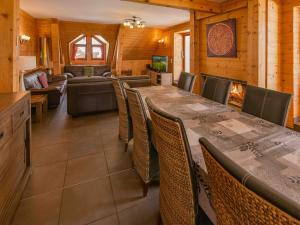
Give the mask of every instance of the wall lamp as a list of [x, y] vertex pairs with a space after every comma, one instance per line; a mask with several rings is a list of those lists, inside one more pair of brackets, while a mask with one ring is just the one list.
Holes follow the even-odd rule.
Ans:
[[162, 39], [160, 39], [158, 40], [158, 44], [164, 46], [166, 45], [165, 40], [163, 37]]
[[26, 43], [30, 41], [31, 37], [30, 37], [26, 35], [21, 35], [20, 38], [20, 43], [22, 44]]

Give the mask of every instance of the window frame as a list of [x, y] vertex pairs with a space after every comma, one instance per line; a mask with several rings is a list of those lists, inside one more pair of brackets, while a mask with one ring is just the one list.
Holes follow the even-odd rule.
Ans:
[[[72, 43], [72, 54], [71, 52], [72, 57], [72, 61], [76, 62], [77, 61], [86, 61], [87, 59], [88, 42], [88, 37], [85, 35], [83, 35], [83, 36], [79, 38]], [[74, 51], [75, 47], [84, 47], [85, 49], [85, 58], [81, 58], [77, 59], [75, 58], [76, 56], [73, 51]], [[82, 40], [82, 39], [86, 38], [86, 44], [75, 44], [78, 42]]]
[[[91, 47], [90, 51], [91, 49], [91, 59], [94, 60], [100, 61], [102, 62], [104, 61], [105, 63], [106, 59], [106, 44], [98, 38], [97, 39], [96, 35], [92, 35], [90, 38]], [[93, 53], [93, 48], [95, 47], [100, 47], [100, 48], [102, 51], [102, 58], [94, 58]], [[103, 45], [96, 45], [94, 44], [93, 46], [92, 41], [93, 37], [95, 39]]]

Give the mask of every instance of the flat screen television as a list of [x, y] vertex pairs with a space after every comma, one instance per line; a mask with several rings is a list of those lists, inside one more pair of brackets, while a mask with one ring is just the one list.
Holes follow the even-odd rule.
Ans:
[[153, 56], [152, 59], [152, 69], [158, 72], [167, 72], [168, 70], [168, 57], [166, 56]]

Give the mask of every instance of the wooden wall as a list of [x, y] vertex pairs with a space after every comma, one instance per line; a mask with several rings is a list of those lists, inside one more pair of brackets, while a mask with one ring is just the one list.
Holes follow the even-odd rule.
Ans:
[[21, 44], [20, 47], [20, 56], [36, 56], [37, 54], [37, 20], [23, 10], [20, 10], [20, 22], [19, 35], [26, 35], [30, 37], [31, 38], [29, 42]]
[[109, 42], [109, 49], [108, 58], [107, 60], [109, 65], [111, 61], [113, 56], [113, 55], [118, 32], [119, 25], [102, 24], [90, 23], [70, 22], [64, 21], [60, 21], [59, 26], [60, 24], [60, 30], [61, 42], [63, 53], [65, 59], [65, 63], [69, 65], [69, 43], [73, 40], [78, 36], [82, 34], [94, 35], [96, 34], [100, 35]]
[[19, 71], [18, 67], [19, 53], [19, 43], [15, 40], [18, 40], [19, 30], [19, 15], [20, 17], [19, 9], [19, 0], [10, 0], [8, 1], [0, 1], [0, 63], [0, 92], [15, 92], [19, 90]]
[[[225, 77], [249, 81], [251, 80], [251, 74], [248, 73], [247, 68], [247, 55], [248, 51], [247, 47], [248, 29], [248, 12], [247, 8], [243, 8], [238, 10], [227, 13], [220, 15], [214, 16], [204, 19], [203, 18], [200, 22], [200, 73], [203, 73], [215, 75], [219, 75]], [[237, 23], [236, 27], [237, 31], [237, 58], [227, 58], [211, 57], [207, 57], [207, 49], [206, 28], [207, 24], [215, 23], [229, 19], [233, 19], [231, 18], [236, 18]]]
[[123, 60], [150, 60], [155, 53], [158, 47], [158, 41], [161, 37], [162, 35], [162, 31], [161, 29], [149, 28], [140, 29], [136, 28], [132, 29], [128, 28], [125, 28], [123, 38], [124, 38], [123, 49]]
[[159, 46], [155, 54], [158, 55], [168, 56], [169, 58], [169, 72], [173, 72], [173, 66], [174, 48], [174, 34], [178, 32], [187, 31], [185, 30], [190, 30], [190, 23], [188, 22], [189, 23], [185, 23], [174, 26], [164, 30], [162, 34], [162, 38], [165, 40], [165, 44]]
[[294, 94], [293, 95], [293, 102], [288, 123], [293, 124], [293, 119], [299, 120], [300, 114], [299, 94], [300, 74], [300, 62], [299, 49], [300, 33], [299, 29], [300, 25], [300, 9], [299, 11], [300, 1], [298, 0], [283, 0], [281, 6], [282, 7], [281, 14], [281, 53], [281, 87], [282, 91]]

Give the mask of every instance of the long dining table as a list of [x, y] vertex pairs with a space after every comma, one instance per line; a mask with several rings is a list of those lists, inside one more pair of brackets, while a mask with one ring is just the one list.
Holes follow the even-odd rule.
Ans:
[[195, 163], [197, 172], [201, 179], [206, 179], [207, 171], [199, 142], [199, 138], [204, 137], [229, 158], [264, 183], [277, 191], [296, 204], [300, 206], [300, 133], [294, 131], [280, 126], [259, 118], [218, 103], [202, 97], [182, 90], [173, 86], [153, 86], [147, 87], [137, 88], [144, 100], [147, 96], [160, 109], [181, 119], [183, 122], [188, 139], [193, 159]]

